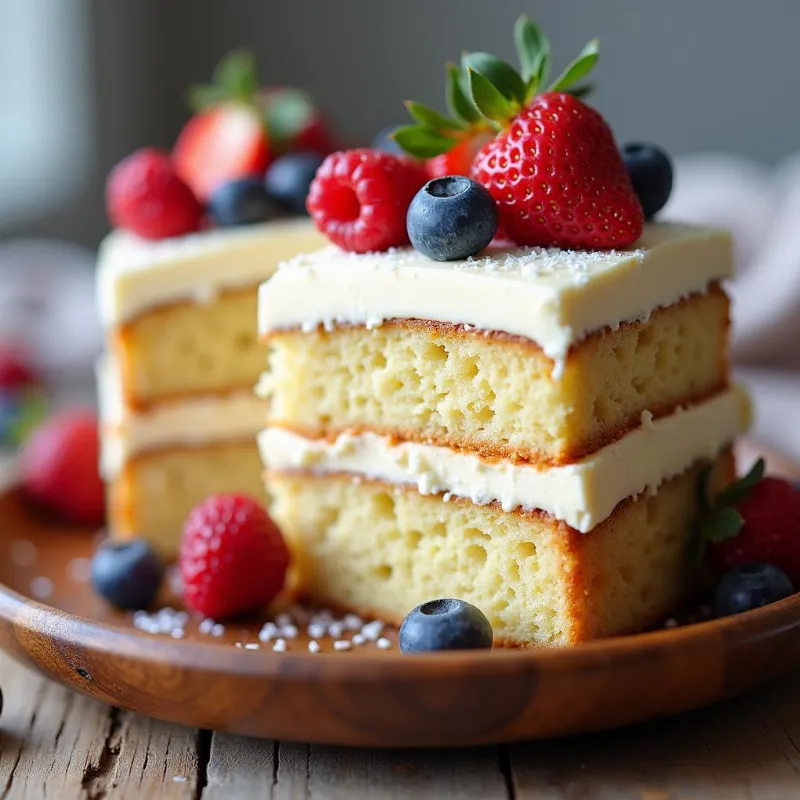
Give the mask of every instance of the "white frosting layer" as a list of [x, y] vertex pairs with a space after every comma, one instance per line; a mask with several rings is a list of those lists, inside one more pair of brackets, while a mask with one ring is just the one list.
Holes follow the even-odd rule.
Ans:
[[115, 230], [102, 242], [98, 256], [98, 304], [101, 321], [108, 328], [132, 318], [152, 307], [184, 300], [208, 302], [222, 290], [256, 285], [270, 277], [279, 263], [302, 252], [315, 250], [327, 242], [309, 220], [301, 219], [224, 229], [216, 229], [180, 237], [156, 241], [145, 240], [123, 230]]
[[534, 341], [554, 360], [563, 360], [570, 346], [591, 332], [608, 326], [615, 328], [624, 321], [647, 318], [653, 309], [671, 304], [688, 295], [705, 290], [710, 282], [728, 277], [732, 271], [732, 248], [729, 234], [680, 224], [647, 224], [636, 249], [613, 252], [576, 252], [551, 249], [487, 250], [484, 257], [454, 262], [436, 262], [411, 249], [379, 254], [356, 255], [329, 247], [281, 265], [271, 280], [259, 288], [259, 333], [297, 327], [310, 330], [320, 324], [329, 328], [340, 322], [375, 326], [394, 318], [413, 318], [468, 325], [522, 336]]
[[344, 472], [398, 484], [415, 485], [421, 494], [444, 493], [482, 504], [498, 501], [507, 512], [516, 509], [542, 509], [581, 532], [587, 532], [606, 519], [621, 500], [648, 491], [653, 491], [664, 481], [682, 472], [698, 460], [713, 458], [750, 424], [750, 406], [746, 393], [737, 386], [711, 399], [655, 421], [647, 411], [643, 413], [641, 426], [614, 442], [575, 464], [546, 468], [500, 462], [486, 462], [475, 455], [438, 446], [396, 441], [376, 434], [342, 435], [334, 442], [308, 439], [281, 428], [269, 428], [258, 435], [259, 448], [265, 465], [274, 471], [303, 470], [320, 474]]
[[216, 442], [255, 439], [257, 433], [262, 427], [267, 411], [264, 401], [258, 398], [248, 389], [222, 396], [207, 396], [165, 401], [146, 411], [134, 411], [124, 408], [118, 375], [109, 359], [99, 362], [97, 371], [100, 407], [101, 443], [100, 464], [101, 474], [105, 480], [113, 479], [133, 456], [151, 450], [172, 446], [194, 446]]

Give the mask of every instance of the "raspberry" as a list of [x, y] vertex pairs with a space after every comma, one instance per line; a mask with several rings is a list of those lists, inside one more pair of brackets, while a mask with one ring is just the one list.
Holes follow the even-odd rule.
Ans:
[[407, 244], [406, 216], [411, 200], [427, 179], [424, 167], [410, 159], [377, 150], [359, 149], [333, 153], [322, 163], [311, 185], [306, 205], [318, 229], [342, 249], [357, 253], [380, 251]]
[[190, 513], [184, 528], [180, 551], [180, 568], [183, 584], [183, 600], [189, 608], [207, 617], [219, 619], [258, 610], [275, 598], [284, 586], [289, 560], [289, 553], [280, 531], [264, 509], [253, 499], [244, 495], [211, 495]]
[[175, 172], [169, 153], [152, 148], [138, 150], [115, 166], [109, 176], [106, 188], [106, 200], [109, 219], [115, 227], [126, 229], [144, 238], [159, 239], [180, 236], [197, 230], [200, 226], [203, 212], [200, 203], [187, 185]]
[[104, 487], [99, 475], [99, 441], [97, 421], [94, 415], [87, 411], [67, 411], [55, 416], [32, 433], [21, 452], [21, 484], [27, 495], [47, 509], [72, 522], [88, 524], [101, 524], [104, 517]]

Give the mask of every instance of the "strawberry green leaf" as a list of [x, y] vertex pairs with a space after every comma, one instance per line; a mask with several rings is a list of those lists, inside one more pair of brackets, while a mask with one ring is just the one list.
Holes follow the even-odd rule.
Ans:
[[717, 496], [716, 503], [717, 506], [732, 506], [743, 500], [750, 491], [763, 477], [765, 470], [765, 464], [764, 459], [759, 458], [755, 463], [747, 474], [738, 480], [732, 483]]
[[482, 114], [488, 119], [503, 122], [514, 116], [518, 108], [512, 101], [499, 91], [491, 81], [479, 72], [470, 68], [469, 73], [471, 95], [475, 104]]
[[577, 98], [582, 99], [592, 94], [596, 90], [596, 85], [592, 83], [586, 83], [572, 88], [568, 90], [568, 93]]
[[462, 85], [462, 71], [457, 65], [450, 63], [447, 67], [447, 86], [446, 97], [448, 110], [452, 116], [468, 124], [478, 122], [482, 117]]
[[446, 131], [458, 131], [464, 129], [464, 124], [454, 119], [449, 118], [432, 108], [422, 104], [411, 101], [406, 101], [406, 107], [413, 119], [421, 125], [439, 132]]
[[487, 53], [479, 52], [475, 53], [465, 53], [462, 59], [463, 68], [468, 72], [473, 71], [479, 73], [492, 84], [495, 89], [507, 99], [521, 104], [525, 102], [526, 86], [519, 74], [506, 62]]
[[704, 540], [711, 542], [721, 542], [734, 537], [739, 533], [744, 524], [744, 520], [739, 512], [731, 506], [724, 506], [715, 510], [703, 519], [701, 528]]
[[261, 101], [262, 111], [270, 141], [276, 144], [288, 142], [298, 135], [310, 123], [314, 113], [314, 106], [308, 94], [300, 90], [292, 89], [282, 89], [271, 95], [269, 95]]
[[258, 80], [255, 59], [252, 53], [246, 50], [236, 50], [225, 56], [219, 63], [213, 73], [213, 83], [227, 91], [231, 97], [247, 102], [250, 102], [258, 89]]
[[408, 153], [419, 158], [432, 158], [447, 152], [456, 144], [456, 140], [441, 134], [436, 131], [421, 125], [401, 126], [395, 130], [391, 137]]
[[549, 73], [550, 63], [550, 41], [539, 26], [523, 14], [517, 21], [514, 31], [514, 37], [522, 71], [522, 76], [527, 85], [526, 100], [532, 99], [538, 87], [545, 84]]
[[197, 113], [212, 107], [214, 107], [231, 100], [231, 96], [228, 91], [221, 87], [209, 84], [196, 84], [189, 87], [186, 94], [186, 101], [189, 108], [193, 113]]
[[550, 86], [550, 91], [565, 91], [572, 87], [588, 75], [592, 70], [596, 64], [599, 56], [599, 40], [593, 39], [585, 46], [577, 58], [572, 62], [568, 66], [555, 82]]

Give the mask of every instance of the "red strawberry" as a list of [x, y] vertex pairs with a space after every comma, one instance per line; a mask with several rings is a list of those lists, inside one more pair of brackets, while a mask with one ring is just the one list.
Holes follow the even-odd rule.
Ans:
[[181, 132], [174, 147], [173, 160], [177, 173], [192, 189], [201, 201], [206, 202], [216, 188], [223, 184], [243, 177], [262, 174], [270, 162], [271, 156], [266, 130], [262, 119], [256, 109], [243, 104], [225, 103], [201, 112], [190, 119]]
[[392, 247], [407, 244], [406, 216], [411, 200], [427, 179], [423, 166], [413, 160], [376, 150], [358, 149], [333, 153], [321, 165], [311, 185], [307, 201], [307, 207], [319, 230], [341, 248], [354, 252], [384, 251]]
[[7, 390], [15, 390], [38, 385], [39, 379], [32, 367], [23, 349], [8, 345], [0, 344], [0, 391]]
[[394, 139], [410, 154], [427, 158], [448, 154], [458, 161], [464, 131], [490, 127], [500, 132], [476, 155], [469, 174], [488, 189], [497, 203], [500, 229], [519, 245], [588, 249], [622, 248], [633, 244], [642, 234], [644, 214], [608, 125], [601, 116], [578, 99], [592, 87], [578, 83], [588, 75], [598, 59], [598, 43], [594, 39], [546, 90], [551, 48], [545, 34], [530, 20], [522, 16], [515, 27], [515, 38], [522, 68], [521, 74], [504, 61], [486, 53], [465, 53], [461, 69], [453, 65], [448, 68], [448, 103], [450, 118], [417, 103], [405, 104], [418, 124], [399, 129]]
[[537, 97], [512, 120], [511, 127], [482, 149], [474, 163], [472, 177], [486, 187], [497, 201], [500, 224], [516, 244], [583, 249], [611, 249], [629, 246], [641, 236], [644, 220], [641, 205], [635, 194], [609, 127], [597, 112], [569, 94], [549, 93]]
[[37, 429], [27, 440], [21, 452], [20, 462], [21, 484], [24, 490], [32, 499], [71, 522], [100, 525], [104, 518], [104, 487], [98, 472], [99, 454], [99, 442], [97, 420], [91, 412], [78, 410], [60, 413]]
[[[721, 575], [738, 566], [759, 562], [770, 563], [784, 571], [796, 586], [800, 584], [800, 494], [789, 482], [773, 477], [765, 477], [743, 492], [744, 496], [731, 505], [726, 504], [726, 492], [719, 496], [709, 518], [713, 523], [703, 527], [709, 533], [708, 562], [714, 573]], [[726, 524], [719, 524], [722, 518]]]
[[152, 148], [138, 150], [120, 162], [110, 173], [106, 187], [106, 200], [108, 216], [114, 226], [129, 230], [144, 238], [159, 239], [183, 235], [198, 230], [202, 217], [202, 209], [192, 191], [176, 174], [168, 153]]
[[218, 619], [258, 610], [274, 599], [284, 586], [289, 560], [289, 553], [280, 531], [264, 509], [255, 500], [243, 495], [212, 495], [192, 511], [185, 524], [180, 551], [180, 567], [183, 585], [183, 600], [189, 608], [207, 617]]
[[487, 144], [494, 139], [494, 134], [484, 130], [478, 130], [464, 137], [457, 145], [447, 152], [427, 160], [426, 169], [430, 179], [452, 175], [459, 175], [470, 176], [474, 160], [479, 151]]

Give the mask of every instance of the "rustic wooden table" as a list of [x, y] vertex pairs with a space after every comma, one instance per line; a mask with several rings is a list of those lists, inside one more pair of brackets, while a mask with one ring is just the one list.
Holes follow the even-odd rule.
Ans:
[[[352, 800], [475, 798], [637, 800], [776, 799], [800, 797], [800, 674], [792, 675], [752, 693], [700, 711], [623, 730], [560, 740], [471, 750], [397, 751], [352, 749], [248, 739], [164, 723], [110, 707], [66, 689], [21, 667], [0, 653], [0, 682], [5, 702], [0, 717], [0, 800], [36, 799], [192, 798], [234, 800], [250, 798]], [[774, 457], [769, 460], [777, 470], [797, 475], [797, 466]], [[0, 457], [0, 486], [8, 467]]]
[[113, 709], [37, 676], [0, 655], [0, 680], [6, 700], [0, 720], [0, 799], [89, 798], [96, 800], [175, 798], [238, 800], [247, 798], [353, 800], [475, 798], [479, 800], [582, 798], [641, 800], [771, 799], [800, 797], [800, 675], [792, 676], [748, 695], [699, 712], [620, 731], [555, 741], [457, 751], [391, 751], [350, 749], [256, 740], [189, 729]]

